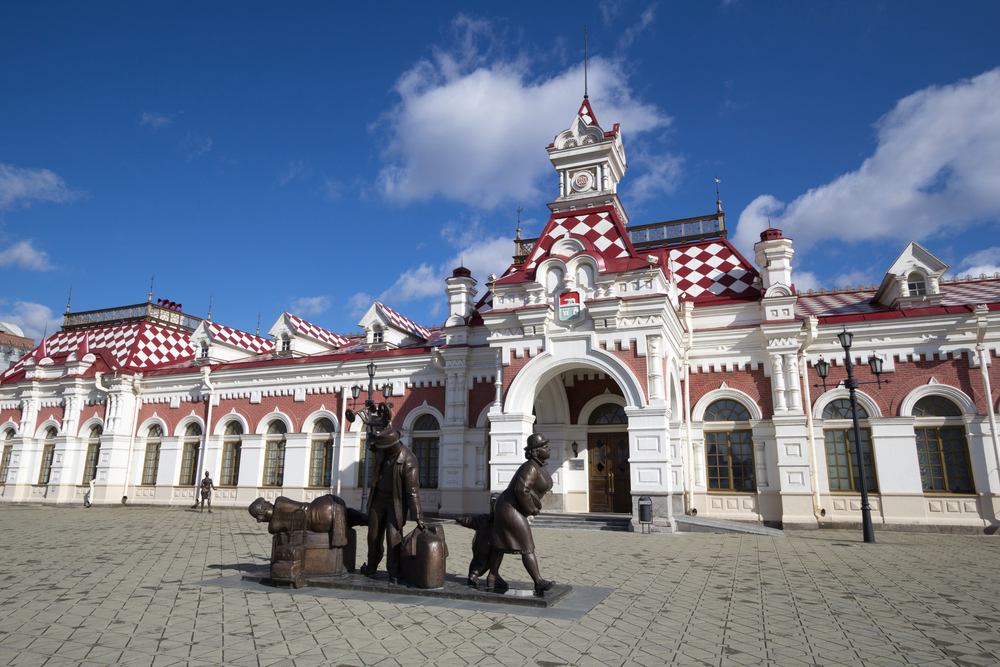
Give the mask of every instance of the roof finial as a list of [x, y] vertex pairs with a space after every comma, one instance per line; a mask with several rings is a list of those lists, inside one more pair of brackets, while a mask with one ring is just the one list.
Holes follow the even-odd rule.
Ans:
[[587, 37], [587, 27], [585, 24], [585, 91], [584, 100], [589, 99], [588, 91], [587, 60], [588, 62]]
[[259, 311], [258, 315], [257, 326], [255, 335], [259, 336], [259, 332], [260, 326], [259, 328], [261, 314]]
[[155, 273], [151, 275], [151, 279], [150, 290], [148, 296], [148, 303], [151, 303], [152, 301], [153, 286], [155, 277]]
[[716, 185], [717, 191], [717, 212], [722, 213], [721, 199], [719, 191], [719, 186], [720, 182], [721, 182], [716, 173], [715, 178]]
[[212, 307], [213, 294], [210, 293], [210, 301], [207, 318], [208, 321], [211, 321]]
[[520, 217], [520, 213], [524, 210], [520, 206], [516, 209], [518, 216], [517, 221], [516, 240], [520, 240], [521, 238]]
[[70, 308], [72, 292], [72, 287], [70, 287], [65, 314], [69, 315], [70, 311]]

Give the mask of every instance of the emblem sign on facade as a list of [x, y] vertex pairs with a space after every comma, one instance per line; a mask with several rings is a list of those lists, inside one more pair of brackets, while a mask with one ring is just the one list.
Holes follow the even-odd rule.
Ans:
[[558, 314], [559, 321], [564, 322], [572, 322], [579, 321], [582, 317], [582, 302], [580, 294], [574, 291], [561, 294], [558, 299], [559, 303]]
[[573, 178], [572, 184], [575, 191], [582, 191], [591, 189], [593, 182], [593, 175], [587, 171], [576, 172]]

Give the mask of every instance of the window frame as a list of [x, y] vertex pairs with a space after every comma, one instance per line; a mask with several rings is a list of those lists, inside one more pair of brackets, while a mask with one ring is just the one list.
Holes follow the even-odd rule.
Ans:
[[48, 485], [51, 478], [51, 468], [54, 457], [55, 439], [58, 433], [54, 427], [49, 427], [45, 433], [41, 465], [39, 470], [38, 485]]
[[[717, 494], [757, 494], [757, 465], [752, 426], [753, 413], [741, 402], [731, 398], [721, 398], [709, 404], [702, 415], [705, 465], [705, 485], [708, 493]], [[738, 475], [734, 461], [734, 456], [742, 460], [749, 455], [749, 464], [742, 463], [738, 469], [743, 472], [749, 471], [749, 475]], [[746, 416], [746, 419], [734, 420], [721, 420], [714, 417], [724, 411], [729, 416]], [[736, 488], [737, 479], [750, 481], [750, 488]], [[726, 449], [724, 454], [710, 452], [711, 447], [718, 447], [723, 443]], [[726, 478], [718, 474], [712, 475], [713, 470], [725, 469]], [[734, 455], [733, 450], [734, 445], [747, 449]], [[720, 482], [725, 479], [730, 488], [722, 488]], [[725, 435], [725, 443], [718, 442], [719, 435]], [[745, 442], [734, 442], [734, 435], [741, 440], [745, 438]], [[726, 463], [719, 463], [718, 457], [725, 457]], [[721, 404], [723, 406], [713, 412], [713, 408]], [[713, 480], [721, 486], [713, 487]], [[717, 457], [714, 466], [711, 457]], [[711, 411], [713, 418], [707, 419]]]
[[[440, 443], [441, 433], [440, 420], [433, 413], [422, 413], [415, 418], [410, 429], [410, 436], [411, 450], [418, 461], [420, 488], [433, 489], [439, 488], [440, 480], [439, 470], [440, 466]], [[433, 419], [434, 428], [428, 428], [431, 424], [427, 419]]]
[[[186, 428], [185, 436], [183, 436], [183, 450], [179, 482], [179, 486], [194, 486], [198, 480], [198, 473], [197, 468], [203, 430], [199, 424], [192, 422]], [[193, 428], [197, 428], [198, 434], [193, 433]]]
[[242, 424], [237, 419], [232, 419], [226, 425], [224, 436], [222, 464], [220, 475], [220, 487], [235, 487], [239, 485], [239, 480], [242, 449], [242, 437], [244, 433]]
[[[103, 428], [99, 425], [95, 425], [91, 428], [88, 440], [88, 446], [83, 478], [82, 485], [88, 485], [92, 479], [96, 481], [101, 447], [100, 439], [103, 434]], [[97, 434], [95, 438], [95, 431]]]
[[[281, 488], [283, 484], [283, 478], [285, 458], [287, 428], [281, 419], [276, 419], [269, 422], [266, 440], [264, 473], [261, 486], [275, 488]], [[276, 430], [280, 426], [281, 431]]]
[[[153, 424], [148, 428], [146, 438], [146, 444], [141, 485], [144, 486], [155, 486], [157, 482], [159, 461], [163, 434], [163, 428], [158, 424]], [[158, 433], [153, 433], [154, 427]]]
[[[822, 415], [822, 425], [824, 437], [824, 451], [827, 473], [828, 491], [835, 494], [849, 494], [860, 493], [860, 477], [855, 476], [856, 470], [857, 446], [854, 442], [853, 421], [849, 398], [836, 398], [825, 404]], [[859, 429], [862, 439], [862, 466], [866, 469], [871, 468], [871, 476], [866, 475], [867, 493], [878, 494], [879, 490], [874, 440], [867, 410], [859, 401], [857, 405]], [[833, 488], [834, 477], [831, 473], [832, 468], [836, 468], [838, 472], [836, 480], [846, 479], [839, 473], [842, 466], [838, 463], [831, 467], [830, 456], [838, 457], [842, 452], [836, 451], [837, 441], [831, 442], [828, 438], [828, 433], [834, 435], [841, 432], [847, 447], [848, 488]], [[867, 435], [867, 452], [864, 448]], [[834, 452], [830, 451], [831, 443], [834, 447]]]
[[[919, 271], [913, 271], [908, 274], [906, 279], [908, 295], [911, 296], [923, 296], [927, 294], [927, 276]], [[913, 280], [915, 276], [917, 280]]]
[[13, 446], [12, 441], [15, 435], [15, 431], [11, 428], [5, 430], [5, 436], [3, 442], [2, 458], [0, 458], [0, 485], [6, 484], [6, 482]]
[[[333, 457], [335, 427], [331, 419], [324, 417], [319, 419], [314, 423], [310, 439], [310, 459], [309, 486], [313, 488], [331, 488], [333, 480]], [[320, 430], [324, 422], [330, 423], [329, 430]]]
[[[917, 461], [920, 472], [922, 491], [925, 495], [941, 495], [968, 496], [977, 494], [974, 467], [972, 461], [968, 430], [961, 407], [949, 397], [939, 394], [929, 394], [922, 397], [915, 403], [911, 413], [914, 419], [914, 434], [917, 453]], [[946, 459], [949, 454], [961, 453], [964, 457], [964, 464], [958, 464], [964, 467], [969, 486], [968, 490], [951, 490], [952, 481], [949, 477]], [[952, 440], [961, 440], [962, 452], [945, 452], [943, 445], [942, 430], [956, 431], [959, 437]], [[951, 414], [916, 414], [918, 410], [925, 410], [928, 403], [946, 408]], [[931, 442], [925, 435], [933, 430], [936, 452], [921, 451], [921, 444]], [[935, 476], [933, 472], [934, 465], [930, 460], [930, 455], [938, 455], [940, 461], [941, 477]], [[936, 479], [942, 479], [945, 489], [932, 488]], [[921, 463], [921, 454], [927, 455], [927, 464]], [[930, 475], [925, 475], [925, 469], [929, 469]], [[922, 439], [920, 431], [924, 432]]]

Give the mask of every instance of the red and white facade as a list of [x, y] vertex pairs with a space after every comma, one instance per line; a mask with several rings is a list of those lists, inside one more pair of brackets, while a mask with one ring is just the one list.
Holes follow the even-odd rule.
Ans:
[[[207, 469], [219, 486], [216, 504], [244, 506], [258, 496], [308, 499], [332, 491], [358, 506], [362, 433], [343, 419], [353, 385], [368, 386], [367, 364], [377, 364], [376, 383], [392, 383], [395, 425], [427, 466], [422, 493], [425, 511], [456, 514], [482, 511], [521, 464], [526, 436], [539, 431], [551, 439], [554, 488], [544, 501], [553, 512], [635, 512], [639, 496], [652, 498], [655, 530], [675, 530], [682, 515], [805, 527], [859, 523], [858, 462], [850, 455], [850, 420], [844, 410], [844, 353], [836, 334], [852, 331], [855, 374], [863, 382], [874, 381], [866, 361], [872, 354], [883, 360], [882, 384], [863, 384], [857, 393], [875, 526], [991, 530], [1000, 525], [997, 363], [1000, 340], [1000, 276], [948, 280], [947, 266], [915, 242], [908, 245], [877, 287], [798, 293], [793, 283], [793, 243], [774, 228], [763, 233], [751, 263], [728, 242], [721, 208], [711, 216], [632, 226], [616, 191], [627, 166], [620, 127], [604, 131], [586, 99], [569, 127], [547, 148], [560, 182], [548, 222], [537, 240], [516, 239], [514, 263], [479, 295], [469, 270], [458, 268], [443, 286], [450, 313], [442, 327], [427, 328], [376, 302], [359, 322], [365, 334], [344, 337], [283, 312], [265, 338], [185, 315], [166, 303], [67, 315], [64, 327], [0, 377], [0, 502], [79, 502], [93, 477], [96, 502], [180, 505], [194, 501], [194, 481]], [[833, 365], [823, 388], [814, 368], [821, 357]]]

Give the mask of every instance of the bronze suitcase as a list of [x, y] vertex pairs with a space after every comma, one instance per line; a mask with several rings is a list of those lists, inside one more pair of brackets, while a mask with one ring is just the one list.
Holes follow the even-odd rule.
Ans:
[[[287, 532], [276, 533], [273, 538], [272, 559], [270, 570], [272, 585], [285, 586], [289, 585], [297, 589], [303, 587], [305, 583], [305, 570], [307, 539], [307, 523], [305, 512], [301, 509], [294, 512], [292, 518], [292, 529]], [[297, 523], [302, 526], [301, 532], [295, 528]]]
[[442, 588], [445, 582], [446, 562], [448, 551], [442, 525], [429, 525], [426, 532], [415, 529], [404, 539], [401, 551], [400, 566], [401, 574], [408, 584], [419, 588], [430, 589]]

